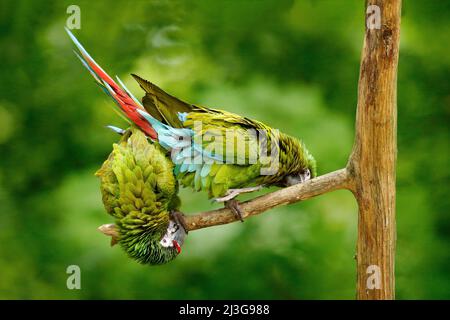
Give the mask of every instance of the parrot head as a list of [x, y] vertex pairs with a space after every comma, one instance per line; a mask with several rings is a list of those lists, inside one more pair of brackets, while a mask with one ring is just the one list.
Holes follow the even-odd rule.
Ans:
[[123, 233], [118, 242], [130, 257], [143, 264], [155, 265], [159, 265], [167, 263], [176, 258], [181, 252], [181, 246], [183, 245], [186, 233], [183, 227], [179, 225], [173, 220], [169, 220], [169, 223], [165, 233], [160, 239], [151, 234], [143, 234], [142, 237], [137, 237], [131, 233], [128, 235], [127, 233]]
[[166, 232], [162, 238], [159, 242], [162, 247], [168, 249], [172, 250], [172, 252], [174, 248], [178, 254], [181, 253], [181, 247], [184, 243], [184, 238], [185, 240], [186, 233], [183, 227], [173, 220], [169, 220], [169, 225]]
[[185, 229], [176, 222], [171, 219], [165, 232], [160, 239], [155, 239], [154, 234], [143, 232], [137, 235], [132, 232], [127, 232], [120, 224], [106, 224], [99, 227], [99, 230], [104, 234], [111, 237], [111, 244], [112, 246], [119, 243], [121, 246], [130, 257], [143, 264], [156, 265], [164, 264], [174, 259], [177, 255], [181, 253], [181, 247], [183, 246], [186, 235]]
[[308, 150], [303, 142], [295, 138], [285, 134], [280, 134], [279, 139], [279, 159], [280, 163], [278, 173], [274, 176], [275, 180], [271, 184], [281, 187], [287, 187], [307, 181], [317, 176], [317, 171], [316, 160]]
[[285, 181], [285, 183], [284, 181], [286, 187], [291, 186], [296, 184], [301, 183], [310, 179], [311, 177], [311, 173], [310, 169], [306, 169], [295, 175], [290, 175], [286, 176]]

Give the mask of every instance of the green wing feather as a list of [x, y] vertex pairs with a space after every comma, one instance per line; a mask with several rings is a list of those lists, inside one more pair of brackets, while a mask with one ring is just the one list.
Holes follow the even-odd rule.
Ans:
[[[212, 154], [214, 159], [224, 162], [212, 164], [210, 173], [206, 176], [202, 176], [198, 171], [204, 169], [200, 164], [194, 172], [180, 172], [177, 167], [175, 174], [183, 186], [190, 186], [197, 190], [207, 190], [210, 197], [218, 197], [224, 195], [229, 188], [238, 188], [258, 184], [268, 184], [281, 185], [286, 175], [293, 174], [295, 175], [307, 168], [311, 169], [312, 177], [316, 176], [316, 167], [314, 158], [310, 155], [303, 143], [297, 139], [281, 133], [260, 122], [225, 111], [189, 104], [167, 93], [152, 83], [137, 76], [133, 76], [146, 93], [143, 99], [144, 108], [155, 118], [175, 128], [190, 128], [195, 131], [194, 137], [202, 137], [200, 146], [206, 156]], [[261, 176], [260, 171], [262, 163], [266, 163], [273, 151], [279, 154], [280, 167], [276, 174], [269, 176]], [[266, 134], [266, 146], [271, 146], [275, 138], [275, 150], [271, 150], [267, 156], [265, 151], [261, 152], [261, 139], [258, 139], [256, 134], [262, 131]], [[184, 113], [186, 119], [182, 122], [179, 117], [179, 113]], [[201, 129], [196, 128], [196, 123], [201, 123]], [[227, 136], [227, 132], [233, 133], [232, 137]]]
[[155, 118], [164, 123], [176, 128], [184, 127], [178, 117], [178, 112], [191, 112], [194, 107], [167, 93], [154, 84], [134, 74], [132, 75], [146, 93], [142, 100], [143, 105], [147, 112]]

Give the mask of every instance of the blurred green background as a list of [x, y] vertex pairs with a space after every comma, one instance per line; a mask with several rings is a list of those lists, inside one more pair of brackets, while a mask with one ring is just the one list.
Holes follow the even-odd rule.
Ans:
[[[343, 190], [290, 206], [281, 207], [247, 221], [193, 232], [189, 235], [182, 254], [172, 263], [157, 267], [142, 266], [127, 258], [119, 247], [110, 248], [108, 239], [95, 229], [101, 224], [112, 222], [102, 206], [98, 180], [93, 174], [107, 156], [118, 137], [103, 127], [108, 124], [124, 126], [123, 122], [111, 109], [112, 102], [98, 88], [72, 52], [73, 47], [63, 29], [69, 16], [65, 11], [71, 3], [81, 8], [81, 29], [73, 31], [94, 58], [112, 75], [118, 74], [138, 97], [143, 94], [128, 74], [134, 72], [156, 83], [168, 91], [190, 102], [219, 107], [261, 120], [290, 134], [303, 138], [318, 161], [320, 175], [345, 166], [353, 141], [357, 84], [364, 25], [364, 1], [282, 1], [278, 0], [242, 1], [18, 1], [0, 0], [0, 299], [83, 298], [195, 299], [202, 298], [349, 299], [355, 298], [355, 245], [357, 225], [357, 208], [352, 195]], [[397, 210], [398, 232], [396, 275], [397, 299], [450, 298], [449, 219], [449, 96], [450, 52], [448, 46], [450, 1], [404, 0], [398, 85], [398, 133]], [[182, 191], [183, 211], [191, 213], [212, 207], [205, 194], [194, 194], [188, 189]], [[66, 268], [73, 263], [81, 268], [81, 290], [68, 290]]]

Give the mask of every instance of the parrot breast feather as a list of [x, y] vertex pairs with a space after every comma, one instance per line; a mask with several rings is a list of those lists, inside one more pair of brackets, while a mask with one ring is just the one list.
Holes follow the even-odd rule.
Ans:
[[156, 144], [149, 142], [143, 132], [133, 128], [124, 135], [121, 141], [113, 146], [113, 151], [96, 174], [101, 180], [101, 190], [105, 207], [108, 212], [117, 219], [117, 223], [122, 232], [138, 233], [143, 232], [152, 232], [158, 235], [164, 233], [169, 222], [169, 211], [173, 209], [173, 204], [177, 202], [177, 183], [173, 174], [173, 166], [170, 159], [166, 158], [165, 151]]

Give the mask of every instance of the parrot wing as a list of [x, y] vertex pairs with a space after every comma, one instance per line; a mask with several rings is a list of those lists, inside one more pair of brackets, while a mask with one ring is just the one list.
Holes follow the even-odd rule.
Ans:
[[143, 105], [146, 111], [153, 117], [162, 122], [175, 128], [182, 128], [183, 126], [178, 116], [178, 113], [189, 113], [195, 107], [167, 93], [154, 84], [132, 73], [132, 75], [146, 93], [142, 100]]
[[132, 75], [146, 93], [142, 100], [146, 113], [139, 111], [152, 125], [156, 130], [160, 138], [166, 142], [161, 145], [172, 151], [172, 160], [175, 164], [175, 173], [184, 186], [191, 185], [195, 190], [208, 189], [211, 196], [217, 196], [222, 194], [231, 186], [237, 186], [242, 182], [246, 182], [258, 176], [261, 163], [261, 143], [270, 142], [276, 134], [274, 130], [260, 122], [228, 112], [222, 110], [204, 107], [187, 103], [169, 94], [154, 84], [136, 75]]
[[[195, 105], [187, 103], [169, 94], [154, 84], [132, 73], [132, 75], [146, 93], [142, 100], [143, 106], [150, 116], [168, 126], [175, 128], [188, 128], [194, 131], [189, 135], [194, 139], [194, 143], [190, 146], [183, 147], [178, 154], [178, 159], [184, 157], [196, 157], [198, 152], [210, 160], [225, 161], [241, 164], [248, 164], [249, 158], [255, 154], [258, 146], [257, 139], [258, 131], [271, 129], [259, 122], [225, 111]], [[244, 151], [247, 145], [250, 149], [249, 153]], [[197, 124], [201, 124], [202, 128], [197, 128]], [[147, 117], [146, 117], [148, 121], [153, 121]], [[155, 130], [160, 134], [159, 129]], [[214, 150], [210, 153], [208, 150]]]
[[[220, 197], [230, 188], [236, 188], [246, 185], [259, 176], [261, 167], [270, 162], [265, 157], [270, 157], [279, 152], [279, 143], [271, 144], [272, 140], [276, 138], [278, 132], [261, 123], [232, 113], [214, 109], [201, 108], [188, 113], [183, 124], [186, 128], [193, 130], [193, 142], [190, 147], [193, 151], [186, 148], [185, 152], [180, 152], [175, 160], [175, 173], [184, 185], [191, 185], [196, 190], [205, 189], [209, 191], [210, 197]], [[202, 165], [189, 164], [192, 160], [192, 155], [196, 152], [200, 153], [204, 159]]]

